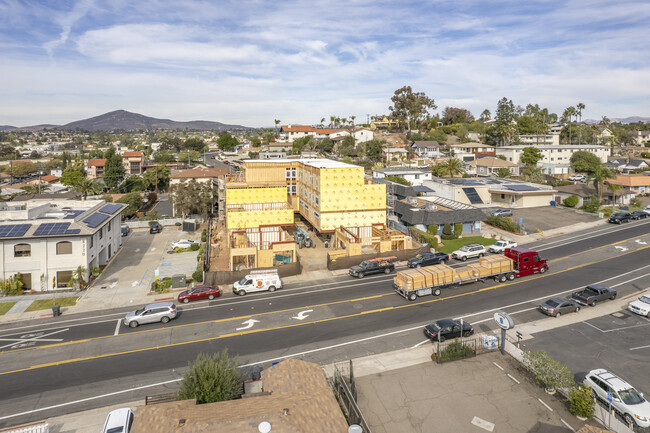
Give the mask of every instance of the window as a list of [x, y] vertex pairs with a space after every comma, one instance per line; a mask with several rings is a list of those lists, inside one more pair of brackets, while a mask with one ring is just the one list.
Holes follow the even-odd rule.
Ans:
[[27, 244], [18, 244], [14, 246], [14, 257], [30, 257], [31, 255], [31, 245]]
[[60, 271], [58, 272], [57, 273], [56, 280], [57, 288], [63, 288], [68, 287], [69, 282], [72, 277], [72, 271]]
[[103, 228], [104, 230], [103, 226], [101, 229], [100, 227], [99, 234], [99, 238], [100, 240], [103, 239]]
[[90, 238], [89, 244], [89, 248], [93, 248], [94, 244], [94, 235], [91, 235]]
[[63, 242], [58, 242], [56, 245], [56, 255], [72, 254], [72, 243], [68, 241], [61, 241]]
[[314, 214], [315, 218], [320, 219], [320, 216], [319, 212], [315, 211], [314, 210]]
[[20, 276], [20, 280], [23, 284], [22, 289], [24, 290], [28, 290], [32, 289], [32, 277], [31, 273], [23, 274], [21, 272]]
[[296, 179], [297, 173], [296, 169], [286, 168], [285, 171], [285, 179]]
[[319, 197], [317, 196], [314, 197], [315, 201], [315, 203], [318, 207], [320, 205], [319, 201]]

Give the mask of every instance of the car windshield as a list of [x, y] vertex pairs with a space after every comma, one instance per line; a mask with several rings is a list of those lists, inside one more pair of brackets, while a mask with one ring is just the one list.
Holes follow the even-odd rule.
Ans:
[[650, 304], [650, 296], [648, 295], [646, 295], [639, 298], [640, 301], [645, 303]]
[[462, 247], [461, 246], [460, 251], [465, 251], [463, 252], [469, 251], [470, 247], [466, 245]]
[[124, 428], [120, 426], [121, 427], [116, 427], [108, 429], [106, 433], [121, 433], [125, 430], [122, 429]]
[[629, 405], [640, 404], [646, 400], [633, 388], [629, 388], [631, 389], [622, 390], [618, 392], [620, 397], [624, 403]]
[[435, 322], [430, 325], [435, 331], [439, 331], [441, 328], [438, 323], [439, 322]]
[[247, 278], [245, 277], [243, 278], [239, 281], [240, 286], [241, 285], [245, 285], [247, 280]]
[[545, 304], [551, 307], [556, 307], [558, 305], [558, 301], [557, 303], [556, 301], [551, 299], [551, 300], [546, 301], [546, 303]]
[[138, 315], [142, 314], [145, 310], [145, 308], [142, 308], [135, 311], [136, 316], [137, 315]]
[[505, 244], [505, 242], [503, 241], [497, 241], [495, 244], [495, 246], [504, 246]]

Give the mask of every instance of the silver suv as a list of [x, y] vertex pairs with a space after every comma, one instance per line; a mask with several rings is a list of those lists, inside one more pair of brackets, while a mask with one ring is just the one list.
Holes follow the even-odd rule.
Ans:
[[650, 427], [650, 403], [644, 399], [643, 395], [622, 379], [604, 369], [597, 369], [589, 372], [585, 377], [584, 384], [592, 388], [595, 395], [600, 399], [604, 401], [608, 401], [608, 394], [611, 394], [611, 404], [617, 412], [619, 412], [628, 424], [636, 423], [639, 427]]
[[128, 313], [125, 317], [123, 323], [127, 326], [134, 328], [142, 324], [159, 322], [166, 323], [173, 319], [177, 316], [177, 310], [175, 304], [172, 302], [161, 302], [149, 304], [140, 309]]
[[468, 258], [478, 257], [482, 257], [486, 254], [486, 250], [485, 246], [477, 243], [465, 245], [458, 250], [452, 252], [451, 257], [465, 262]]

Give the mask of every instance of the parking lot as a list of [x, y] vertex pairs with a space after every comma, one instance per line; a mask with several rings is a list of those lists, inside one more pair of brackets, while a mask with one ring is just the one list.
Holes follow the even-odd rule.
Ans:
[[[568, 226], [579, 223], [598, 221], [599, 219], [597, 215], [561, 206], [547, 206], [541, 207], [518, 209], [512, 209], [513, 215], [512, 220], [518, 223], [522, 223], [526, 231], [530, 233], [535, 232], [535, 230], [543, 231]], [[495, 210], [496, 206], [487, 210], [488, 214]]]

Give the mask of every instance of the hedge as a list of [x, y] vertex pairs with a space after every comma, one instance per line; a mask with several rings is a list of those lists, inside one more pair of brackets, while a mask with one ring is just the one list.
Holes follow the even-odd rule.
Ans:
[[447, 240], [456, 239], [457, 237], [453, 235], [452, 231], [451, 224], [447, 223], [445, 223], [441, 237], [442, 240]]
[[417, 229], [413, 227], [409, 227], [409, 230], [412, 236], [415, 234], [418, 239], [421, 243], [425, 242], [429, 244], [431, 248], [438, 249], [438, 238], [431, 234]]
[[578, 203], [579, 202], [579, 198], [577, 196], [573, 195], [570, 196], [564, 199], [562, 203], [566, 206], [571, 208], [575, 207]]
[[508, 217], [500, 216], [488, 216], [487, 223], [494, 226], [502, 229], [508, 231], [515, 233], [520, 233], [521, 231], [520, 225]]

